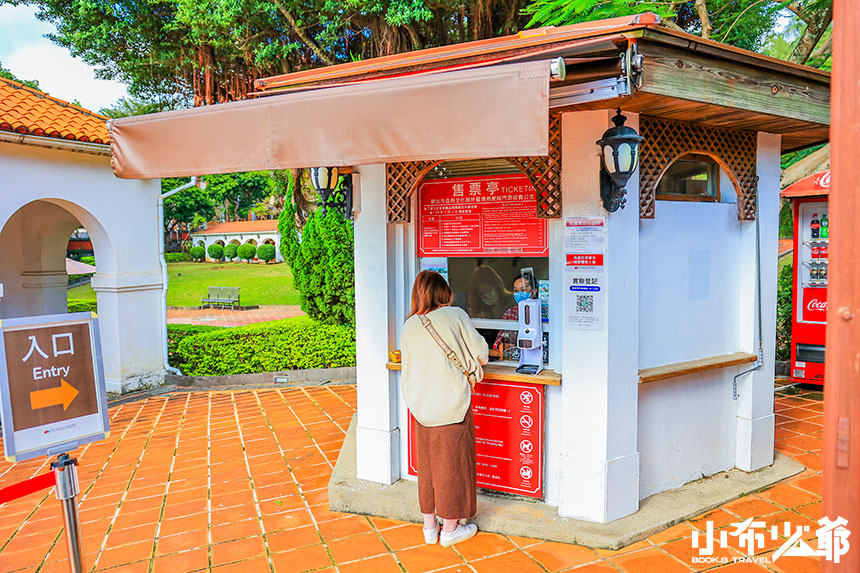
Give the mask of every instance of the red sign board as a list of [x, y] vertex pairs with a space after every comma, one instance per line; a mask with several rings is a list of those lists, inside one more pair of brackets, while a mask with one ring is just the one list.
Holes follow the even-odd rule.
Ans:
[[827, 288], [804, 288], [802, 298], [803, 303], [802, 316], [802, 320], [806, 322], [817, 322], [826, 323], [827, 297]]
[[[543, 385], [517, 382], [504, 382], [486, 379], [477, 385], [472, 400], [476, 434], [477, 482], [479, 487], [537, 498], [543, 498], [542, 484], [544, 389]], [[410, 475], [417, 475], [415, 425], [414, 420], [410, 414], [409, 431], [408, 467]]]
[[566, 266], [583, 266], [587, 267], [591, 266], [596, 267], [603, 266], [604, 262], [604, 254], [566, 254]]
[[425, 181], [419, 188], [419, 216], [418, 221], [419, 257], [443, 256], [547, 256], [547, 220], [536, 217], [536, 190], [525, 175], [507, 175]]

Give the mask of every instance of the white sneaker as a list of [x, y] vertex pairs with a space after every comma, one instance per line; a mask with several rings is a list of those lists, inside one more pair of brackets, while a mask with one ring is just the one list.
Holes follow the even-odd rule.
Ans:
[[438, 540], [440, 526], [439, 528], [438, 524], [435, 528], [431, 529], [422, 528], [423, 530], [426, 545], [427, 544], [435, 544]]
[[476, 524], [469, 524], [465, 525], [459, 524], [455, 530], [450, 532], [442, 531], [440, 537], [440, 542], [441, 546], [446, 547], [470, 539], [476, 535], [478, 531]]

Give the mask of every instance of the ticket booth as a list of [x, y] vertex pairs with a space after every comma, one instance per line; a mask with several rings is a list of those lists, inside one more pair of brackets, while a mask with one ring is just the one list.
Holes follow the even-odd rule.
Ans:
[[782, 191], [782, 197], [791, 201], [794, 223], [793, 240], [793, 303], [790, 377], [792, 382], [824, 385], [825, 341], [829, 252], [829, 226], [828, 199], [830, 187], [830, 169], [807, 177], [791, 185]]
[[[115, 170], [120, 177], [157, 177], [269, 168], [334, 166], [351, 167], [355, 244], [357, 411], [328, 490], [332, 509], [410, 519], [417, 516], [410, 416], [401, 395], [399, 364], [390, 360], [408, 314], [413, 280], [422, 268], [442, 273], [494, 353], [474, 397], [481, 488], [502, 505], [529, 502], [523, 516], [541, 512], [557, 519], [604, 524], [661, 504], [679, 520], [704, 509], [702, 491], [686, 484], [723, 471], [753, 472], [750, 481], [782, 462], [774, 454], [773, 378], [780, 153], [827, 141], [829, 126], [829, 74], [733, 48], [662, 26], [657, 15], [649, 14], [522, 32], [515, 35], [385, 57], [258, 80], [259, 99], [111, 122]], [[531, 374], [517, 372], [521, 356], [513, 343], [515, 293], [530, 288], [540, 302], [541, 351]], [[614, 154], [602, 144], [620, 120], [641, 139], [626, 182], [618, 183], [606, 167]], [[652, 501], [676, 487], [690, 495], [689, 506], [676, 501]], [[494, 520], [492, 530], [523, 535], [530, 533], [530, 516], [518, 530]], [[639, 533], [658, 526], [648, 517]], [[786, 461], [773, 479], [787, 478]]]

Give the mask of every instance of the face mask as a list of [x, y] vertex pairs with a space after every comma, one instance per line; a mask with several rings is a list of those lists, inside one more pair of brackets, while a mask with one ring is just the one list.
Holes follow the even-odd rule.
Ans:
[[530, 293], [522, 291], [520, 292], [514, 292], [513, 295], [514, 299], [517, 304], [525, 300], [527, 300], [531, 297], [531, 293]]
[[493, 306], [497, 304], [499, 300], [498, 293], [494, 290], [482, 294], [481, 299], [484, 304], [488, 306]]

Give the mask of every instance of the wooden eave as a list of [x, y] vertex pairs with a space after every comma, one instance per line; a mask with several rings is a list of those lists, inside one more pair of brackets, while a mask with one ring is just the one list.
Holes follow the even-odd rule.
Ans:
[[[625, 35], [636, 41], [639, 53], [643, 55], [643, 68], [641, 85], [631, 97], [600, 101], [566, 107], [559, 111], [619, 108], [624, 110], [679, 121], [690, 121], [716, 127], [773, 133], [782, 135], [782, 152], [797, 150], [825, 142], [829, 139], [830, 75], [825, 72], [749, 52], [665, 28], [648, 27]], [[569, 77], [574, 76], [577, 68], [575, 64], [569, 67]]]

